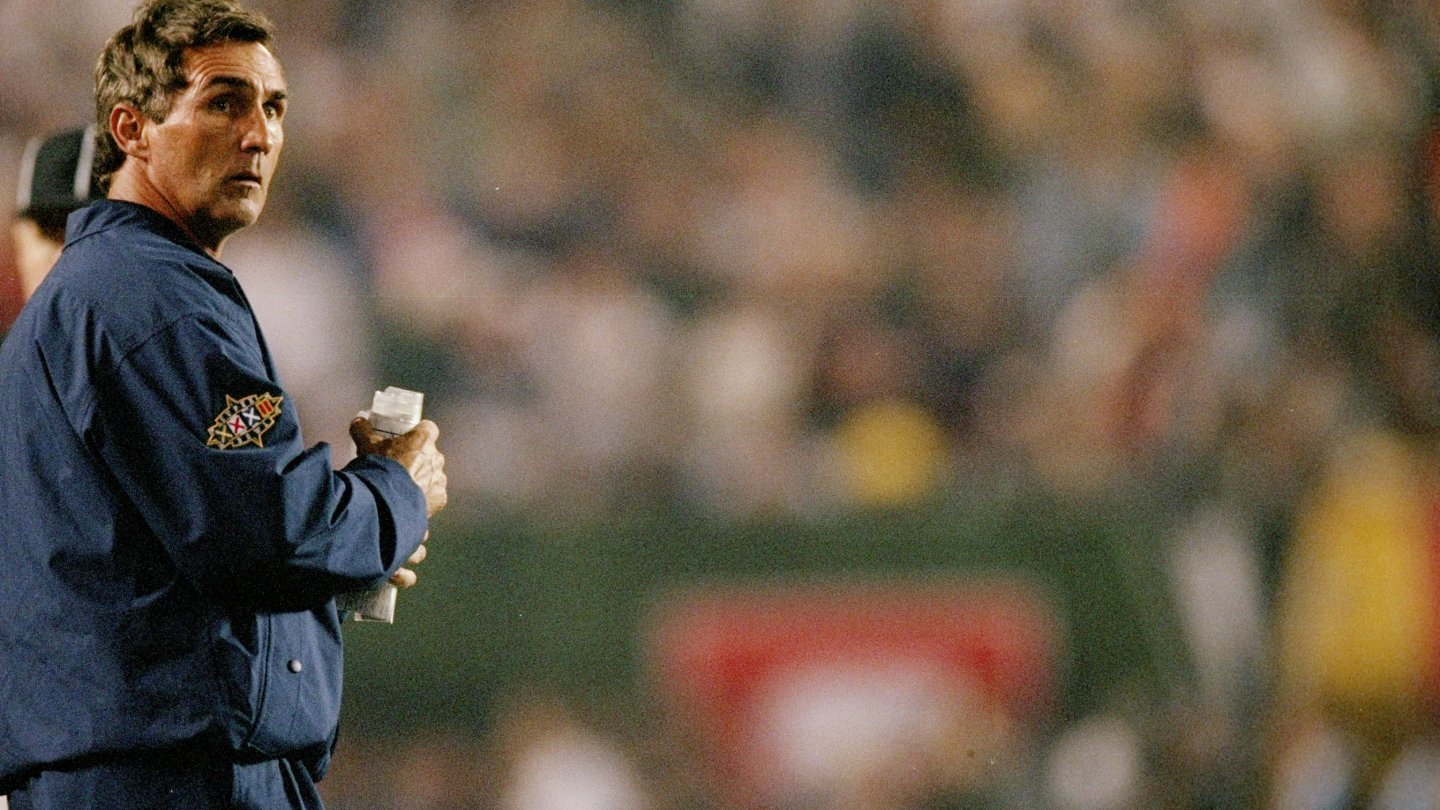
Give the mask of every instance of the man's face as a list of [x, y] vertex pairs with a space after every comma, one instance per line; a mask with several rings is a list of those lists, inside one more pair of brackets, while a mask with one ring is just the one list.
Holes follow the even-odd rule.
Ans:
[[15, 219], [11, 224], [11, 232], [22, 291], [22, 297], [26, 299], [30, 297], [57, 260], [62, 248], [62, 244], [47, 238], [34, 220], [21, 217]]
[[146, 171], [150, 184], [164, 197], [184, 227], [206, 248], [217, 250], [229, 234], [256, 221], [264, 205], [282, 147], [286, 89], [280, 64], [262, 44], [230, 42], [190, 49], [184, 54], [182, 66], [188, 85], [174, 97], [170, 111], [163, 122], [146, 121], [150, 149]]

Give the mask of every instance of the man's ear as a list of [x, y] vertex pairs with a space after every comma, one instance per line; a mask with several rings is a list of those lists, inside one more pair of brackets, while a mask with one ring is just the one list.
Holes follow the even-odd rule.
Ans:
[[129, 157], [148, 158], [149, 146], [148, 137], [149, 131], [145, 125], [148, 119], [138, 108], [127, 102], [119, 102], [112, 108], [109, 118], [109, 131], [119, 150]]

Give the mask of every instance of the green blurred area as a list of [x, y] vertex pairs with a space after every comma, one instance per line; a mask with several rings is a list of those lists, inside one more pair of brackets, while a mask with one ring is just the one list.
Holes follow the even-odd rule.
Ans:
[[1014, 489], [1007, 491], [974, 491], [916, 508], [813, 520], [759, 520], [738, 524], [643, 507], [619, 519], [568, 523], [454, 507], [436, 519], [419, 586], [402, 593], [395, 626], [347, 624], [347, 688], [343, 732], [365, 736], [416, 736], [440, 730], [477, 735], [489, 731], [498, 702], [520, 690], [541, 689], [581, 705], [644, 706], [651, 696], [644, 669], [644, 628], [648, 613], [664, 595], [695, 585], [800, 581], [890, 581], [1016, 578], [1037, 586], [1051, 597], [1064, 635], [1056, 726], [1099, 709], [1127, 708], [1147, 713], [1185, 688], [1190, 668], [1162, 565], [1167, 536], [1154, 507], [1138, 498], [1083, 500]]

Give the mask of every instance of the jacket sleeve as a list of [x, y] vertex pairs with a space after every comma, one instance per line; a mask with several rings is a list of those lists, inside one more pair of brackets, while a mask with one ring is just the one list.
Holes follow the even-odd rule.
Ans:
[[304, 448], [294, 405], [268, 373], [253, 332], [193, 315], [175, 322], [135, 348], [99, 382], [87, 439], [145, 526], [160, 541], [182, 577], [214, 601], [279, 611], [317, 606], [337, 593], [375, 585], [397, 570], [422, 541], [428, 523], [423, 495], [400, 464], [387, 458], [363, 455], [340, 471], [332, 469], [327, 444]]

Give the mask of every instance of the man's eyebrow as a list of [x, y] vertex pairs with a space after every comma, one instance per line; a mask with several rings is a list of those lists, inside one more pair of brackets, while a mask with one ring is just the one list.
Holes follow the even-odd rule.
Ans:
[[[254, 90], [254, 83], [236, 76], [226, 76], [222, 75], [209, 78], [204, 84], [204, 89], [208, 90], [217, 86], [227, 87], [231, 89], [246, 90]], [[287, 92], [283, 89], [277, 89], [267, 95], [267, 100], [276, 101], [287, 99]]]

